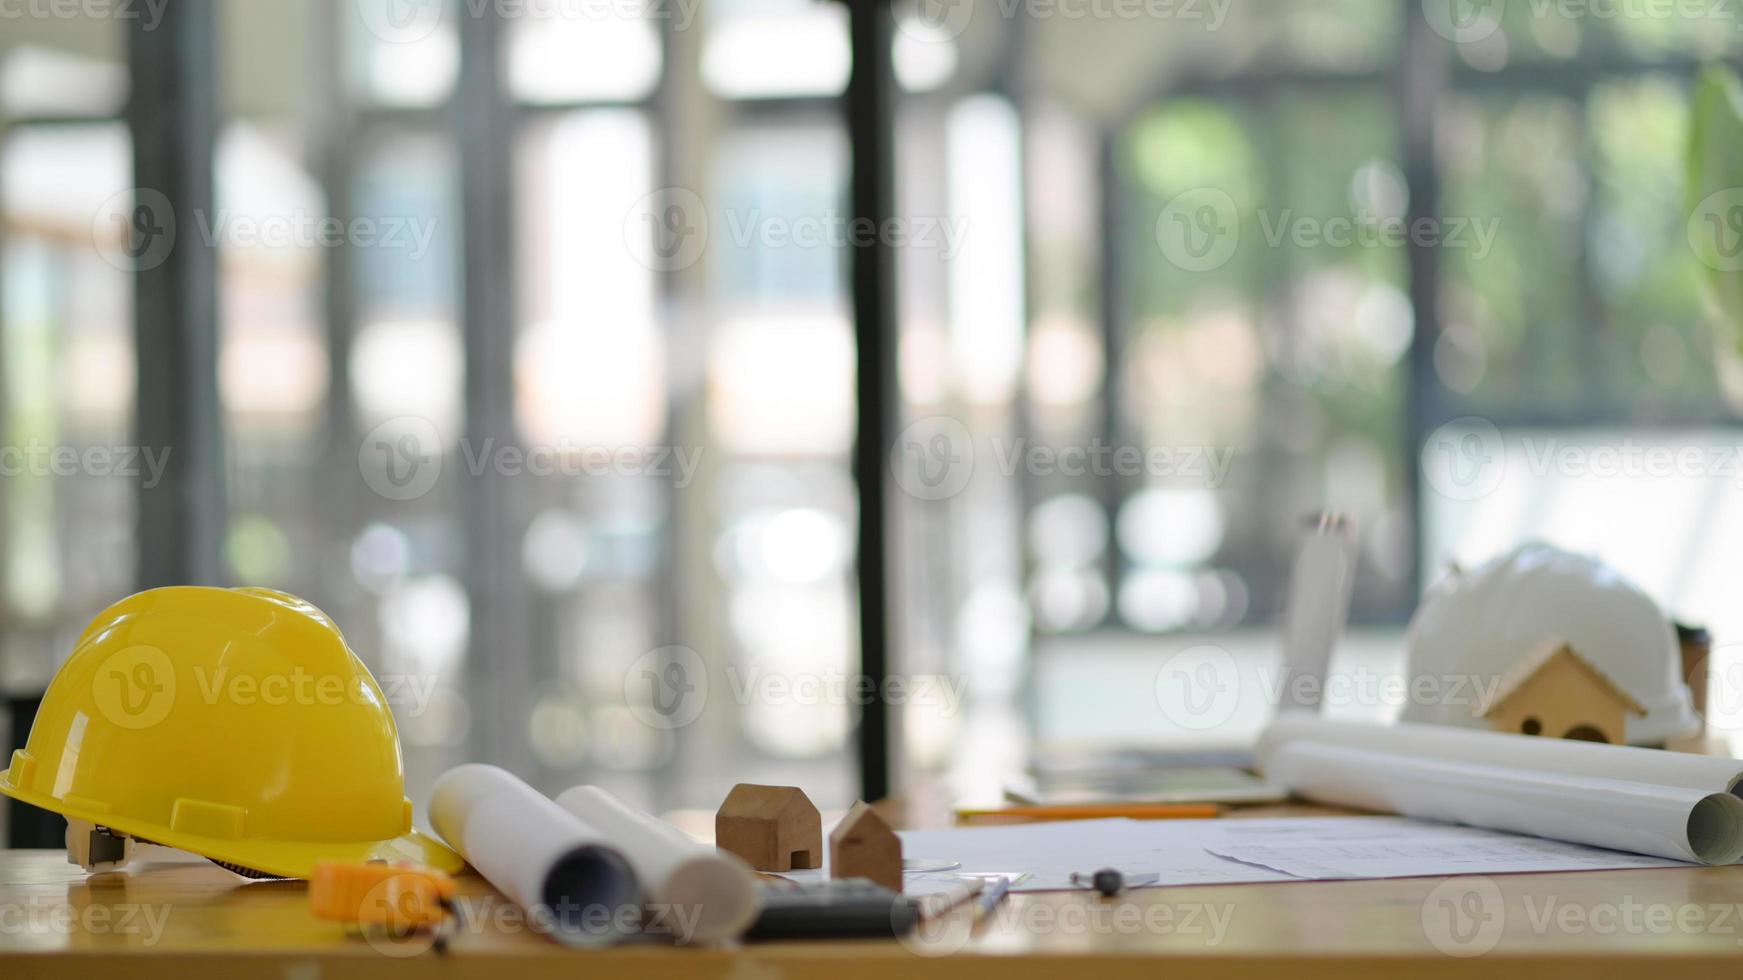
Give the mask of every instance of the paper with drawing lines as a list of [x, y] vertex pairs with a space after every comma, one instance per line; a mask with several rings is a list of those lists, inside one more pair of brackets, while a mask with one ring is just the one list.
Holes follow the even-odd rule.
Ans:
[[1291, 880], [1291, 875], [1218, 857], [1198, 843], [1196, 826], [1221, 822], [1180, 820], [1142, 821], [1113, 819], [902, 832], [905, 853], [960, 861], [962, 873], [1029, 872], [1031, 876], [1012, 887], [1016, 892], [1073, 889], [1069, 879], [1072, 872], [1090, 872], [1111, 867], [1129, 873], [1158, 873], [1158, 885], [1216, 884]]
[[1393, 817], [1354, 817], [1350, 818], [1231, 821], [1207, 848], [1220, 856], [1305, 878], [1326, 879], [1358, 879], [1446, 875], [1605, 870], [1696, 866], [1677, 861], [1495, 831]]
[[1130, 873], [1158, 873], [1158, 886], [1224, 884], [1302, 880], [1631, 869], [1689, 866], [1675, 861], [1524, 836], [1399, 817], [1328, 817], [1324, 818], [1232, 819], [1135, 821], [1119, 819], [902, 832], [905, 853], [960, 862], [961, 874], [1028, 872], [1031, 876], [1013, 890], [1035, 891], [1071, 888], [1069, 874], [1111, 867]]

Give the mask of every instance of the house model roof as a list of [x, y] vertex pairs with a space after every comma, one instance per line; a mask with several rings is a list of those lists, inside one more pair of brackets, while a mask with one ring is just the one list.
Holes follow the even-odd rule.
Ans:
[[1522, 659], [1502, 676], [1494, 698], [1481, 715], [1486, 717], [1498, 710], [1523, 688], [1534, 677], [1558, 658], [1565, 658], [1596, 681], [1598, 685], [1634, 714], [1643, 716], [1648, 712], [1639, 702], [1594, 665], [1565, 642], [1555, 641], [1542, 645]]
[[722, 812], [737, 817], [773, 819], [796, 804], [807, 809], [815, 809], [800, 789], [792, 787], [753, 786], [741, 784], [731, 790], [722, 807]]

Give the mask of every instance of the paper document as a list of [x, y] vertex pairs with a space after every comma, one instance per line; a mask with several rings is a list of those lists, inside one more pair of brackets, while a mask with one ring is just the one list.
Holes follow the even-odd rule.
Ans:
[[1284, 880], [1293, 877], [1216, 856], [1196, 840], [1203, 828], [1223, 821], [1110, 819], [927, 831], [901, 832], [905, 853], [922, 854], [961, 862], [963, 873], [1027, 872], [1030, 876], [1012, 887], [1016, 892], [1071, 889], [1070, 874], [1112, 867], [1128, 873], [1159, 873], [1158, 885], [1217, 884]]
[[1689, 866], [1682, 862], [1500, 832], [1393, 817], [1361, 817], [1338, 819], [1230, 821], [1220, 841], [1206, 845], [1214, 854], [1287, 874], [1311, 879], [1359, 879], [1478, 873], [1548, 872]]
[[902, 832], [905, 852], [959, 861], [963, 874], [1028, 873], [1015, 892], [1071, 889], [1070, 874], [1112, 867], [1130, 874], [1157, 873], [1156, 886], [1226, 884], [1315, 879], [1372, 878], [1625, 869], [1688, 866], [1683, 862], [1499, 832], [1398, 817], [1331, 817], [1248, 820], [1232, 819], [1139, 821], [1119, 819]]

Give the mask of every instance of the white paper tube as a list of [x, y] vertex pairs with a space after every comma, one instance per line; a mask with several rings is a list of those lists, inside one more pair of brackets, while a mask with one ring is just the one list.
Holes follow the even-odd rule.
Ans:
[[1743, 859], [1743, 799], [1727, 793], [1423, 758], [1309, 742], [1285, 744], [1269, 755], [1265, 777], [1317, 801], [1470, 825], [1679, 860], [1726, 865]]
[[1284, 745], [1306, 742], [1368, 750], [1417, 759], [1432, 759], [1456, 763], [1490, 764], [1574, 776], [1621, 780], [1711, 792], [1735, 792], [1743, 778], [1743, 761], [1662, 750], [1419, 724], [1380, 725], [1326, 720], [1314, 715], [1282, 714], [1262, 734], [1256, 753], [1263, 769], [1268, 756]]
[[507, 771], [490, 765], [468, 764], [451, 769], [437, 780], [429, 808], [434, 829], [494, 886], [527, 911], [534, 925], [567, 945], [588, 946], [612, 942], [640, 929], [641, 890], [630, 864], [602, 833], [559, 806]]
[[698, 842], [666, 822], [634, 808], [601, 788], [580, 785], [557, 796], [557, 805], [604, 833], [621, 851], [645, 886], [650, 929], [669, 928], [680, 942], [715, 942], [738, 937], [752, 925], [759, 909], [755, 878], [749, 866], [734, 856]]
[[[1356, 560], [1355, 534], [1348, 521], [1334, 514], [1324, 514], [1302, 536], [1289, 582], [1285, 614], [1283, 658], [1287, 693], [1279, 709], [1285, 711], [1317, 709], [1332, 651], [1344, 631], [1350, 605]], [[1313, 685], [1294, 684], [1296, 678], [1312, 678]]]

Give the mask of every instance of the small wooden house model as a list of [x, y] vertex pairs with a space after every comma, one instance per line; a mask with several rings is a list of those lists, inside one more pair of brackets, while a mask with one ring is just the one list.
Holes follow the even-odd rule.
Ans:
[[829, 835], [830, 860], [831, 879], [865, 878], [899, 893], [903, 887], [903, 862], [901, 840], [884, 820], [864, 802], [857, 802]]
[[1565, 642], [1552, 640], [1525, 657], [1502, 677], [1492, 700], [1480, 712], [1495, 731], [1625, 744], [1627, 715], [1645, 716], [1645, 710], [1635, 699]]
[[731, 790], [716, 816], [716, 843], [719, 848], [737, 855], [758, 871], [778, 872], [822, 867], [822, 842], [820, 813], [802, 791], [794, 787], [739, 784]]

